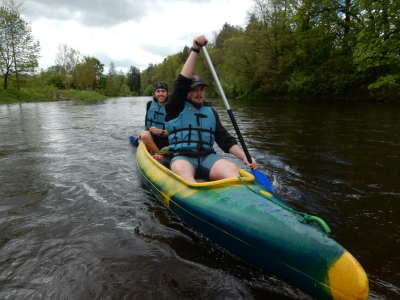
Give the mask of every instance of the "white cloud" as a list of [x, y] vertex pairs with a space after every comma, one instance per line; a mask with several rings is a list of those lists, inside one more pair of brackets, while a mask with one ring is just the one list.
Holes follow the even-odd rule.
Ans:
[[215, 0], [193, 1], [165, 0], [148, 0], [144, 1], [130, 0], [111, 1], [107, 0], [72, 0], [63, 2], [52, 0], [29, 0], [25, 2], [23, 14], [30, 19], [34, 37], [40, 41], [42, 50], [41, 68], [46, 68], [54, 64], [54, 58], [58, 45], [64, 43], [83, 54], [97, 57], [107, 68], [112, 60], [118, 69], [127, 70], [132, 64], [143, 70], [151, 63], [160, 63], [166, 57], [182, 50], [185, 45], [190, 46], [193, 38], [197, 35], [205, 34], [207, 38], [212, 39], [212, 32], [220, 30], [224, 24], [244, 26], [246, 19], [246, 13], [252, 4], [252, 0]]

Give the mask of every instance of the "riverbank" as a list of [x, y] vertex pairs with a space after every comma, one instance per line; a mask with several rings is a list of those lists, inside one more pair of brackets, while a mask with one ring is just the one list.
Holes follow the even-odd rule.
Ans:
[[19, 92], [16, 88], [7, 88], [9, 89], [0, 88], [0, 104], [20, 103], [33, 102], [46, 102], [50, 101], [71, 100], [96, 100], [107, 99], [108, 97], [92, 91], [79, 91], [71, 89], [69, 90], [60, 90], [56, 88], [44, 88], [40, 89], [36, 88], [21, 88]]

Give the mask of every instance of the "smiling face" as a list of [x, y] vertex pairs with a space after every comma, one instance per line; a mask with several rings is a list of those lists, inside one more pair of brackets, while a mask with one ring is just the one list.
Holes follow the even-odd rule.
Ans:
[[164, 105], [168, 95], [168, 92], [164, 89], [157, 89], [154, 94], [155, 97], [160, 105]]
[[191, 103], [197, 107], [199, 107], [203, 105], [205, 94], [205, 85], [199, 85], [195, 87], [188, 93], [188, 94], [187, 98], [189, 99]]

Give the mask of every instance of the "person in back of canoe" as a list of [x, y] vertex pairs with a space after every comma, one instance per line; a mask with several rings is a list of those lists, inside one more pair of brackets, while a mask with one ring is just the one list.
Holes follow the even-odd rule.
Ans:
[[145, 144], [148, 151], [152, 151], [157, 154], [162, 148], [168, 146], [168, 133], [165, 129], [165, 119], [166, 115], [165, 106], [168, 100], [168, 85], [163, 82], [157, 82], [155, 85], [155, 89], [153, 95], [153, 100], [148, 102], [146, 107], [145, 126], [145, 130], [137, 137]]
[[238, 145], [236, 141], [221, 124], [218, 114], [204, 99], [205, 93], [205, 86], [207, 86], [201, 77], [197, 75], [192, 75], [197, 57], [201, 49], [201, 45], [206, 45], [208, 41], [205, 36], [199, 36], [193, 39], [193, 46], [180, 74], [174, 84], [174, 90], [169, 97], [166, 107], [167, 115], [165, 121], [169, 136], [168, 156], [172, 158], [170, 164], [170, 169], [188, 181], [195, 182], [195, 178], [199, 178], [207, 180], [215, 180], [238, 177], [239, 171], [236, 165], [232, 162], [216, 154], [213, 146], [215, 141], [225, 153], [231, 153], [243, 161], [253, 169], [257, 168], [256, 162], [252, 157], [252, 164], [248, 162], [244, 152]]

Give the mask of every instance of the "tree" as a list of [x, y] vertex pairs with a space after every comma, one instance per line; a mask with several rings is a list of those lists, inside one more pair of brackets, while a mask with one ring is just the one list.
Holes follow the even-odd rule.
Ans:
[[237, 37], [241, 35], [242, 31], [243, 32], [241, 28], [233, 26], [227, 23], [225, 23], [222, 28], [218, 33], [214, 32], [214, 45], [218, 48], [222, 48], [223, 46], [224, 41], [233, 37]]
[[154, 91], [154, 86], [152, 84], [148, 84], [150, 85], [146, 85], [148, 86], [144, 89], [143, 96], [149, 96], [153, 95]]
[[12, 11], [20, 11], [20, 10], [23, 5], [25, 1], [23, 0], [2, 0], [2, 3], [4, 7]]
[[360, 72], [369, 74], [369, 89], [374, 92], [382, 94], [387, 94], [395, 92], [398, 96], [400, 85], [400, 61], [399, 57], [400, 41], [400, 24], [399, 20], [400, 2], [391, 0], [383, 0], [377, 1], [367, 0], [359, 1], [356, 2], [361, 6], [365, 20], [363, 28], [358, 38], [358, 43], [355, 53], [355, 61]]
[[144, 70], [141, 74], [141, 94], [145, 96], [144, 91], [148, 86], [148, 85], [153, 83], [153, 77], [156, 73], [158, 66], [159, 65], [155, 64], [150, 63], [147, 69]]
[[178, 52], [177, 54], [169, 56], [168, 57], [164, 59], [163, 63], [159, 65], [155, 71], [155, 73], [152, 77], [151, 79], [154, 84], [157, 82], [162, 81], [167, 83], [171, 88], [169, 91], [171, 92], [173, 85], [174, 80], [176, 79], [182, 68], [182, 64], [180, 59], [180, 55]]
[[127, 84], [123, 83], [120, 89], [120, 93], [121, 95], [126, 97], [127, 96], [130, 94], [130, 90]]
[[240, 38], [232, 38], [226, 41], [225, 42], [226, 49], [225, 62], [222, 73], [226, 83], [223, 87], [226, 92], [229, 97], [237, 96], [244, 96], [252, 93], [251, 87], [253, 86], [254, 79], [257, 73], [258, 65], [258, 56], [256, 52], [252, 51], [252, 46], [248, 39], [244, 36]]
[[122, 85], [126, 84], [126, 77], [124, 73], [121, 68], [121, 70], [118, 73], [116, 77], [116, 87], [117, 91], [120, 91], [122, 86]]
[[98, 84], [102, 75], [104, 70], [104, 66], [97, 58], [88, 56], [84, 56], [77, 67], [77, 71], [73, 73], [77, 76], [76, 83], [77, 81], [76, 87], [80, 89], [93, 90], [98, 89]]
[[180, 60], [181, 64], [184, 64], [189, 56], [191, 50], [190, 49], [188, 46], [185, 46], [182, 52], [179, 53]]
[[67, 82], [70, 76], [71, 76], [71, 72], [74, 68], [76, 63], [76, 61], [74, 58], [76, 51], [68, 46], [67, 44], [59, 44], [57, 48], [57, 51], [55, 55], [55, 59], [54, 60], [56, 65], [59, 66], [59, 69], [64, 79], [64, 86], [66, 90], [67, 88]]
[[4, 88], [7, 89], [8, 82], [8, 78], [11, 72], [13, 63], [13, 58], [11, 48], [12, 50], [12, 39], [10, 33], [11, 29], [10, 28], [10, 24], [12, 20], [16, 15], [11, 13], [9, 10], [4, 7], [0, 7], [0, 56], [1, 54], [0, 61], [0, 68], [2, 73], [4, 77]]
[[64, 87], [64, 79], [62, 75], [60, 73], [59, 66], [50, 66], [44, 73], [43, 69], [40, 74], [45, 81], [45, 85], [49, 86], [53, 86], [59, 89], [63, 89]]
[[80, 85], [79, 78], [80, 80], [79, 71], [79, 65], [81, 64], [82, 58], [79, 52], [71, 48], [70, 49], [70, 73], [72, 80], [74, 88], [77, 89]]
[[19, 75], [26, 73], [33, 73], [38, 64], [40, 49], [40, 45], [39, 41], [35, 41], [33, 38], [31, 29], [27, 22], [21, 18], [19, 12], [5, 7], [0, 7], [0, 69], [4, 76], [4, 88], [7, 88], [7, 82], [8, 78], [11, 74], [15, 74], [17, 81], [18, 91], [19, 89]]
[[140, 79], [141, 81], [140, 75], [140, 71], [137, 67], [133, 66], [132, 65], [126, 75], [126, 79], [128, 87], [129, 87], [130, 91], [134, 92], [140, 92]]
[[107, 93], [112, 95], [116, 97], [117, 91], [119, 91], [119, 86], [117, 86], [117, 74], [114, 62], [111, 62], [109, 67], [107, 83]]
[[105, 77], [103, 73], [104, 71], [104, 64], [101, 63], [100, 60], [94, 57], [91, 57], [91, 59], [94, 63], [95, 75], [95, 88], [98, 89], [105, 89], [104, 83]]

